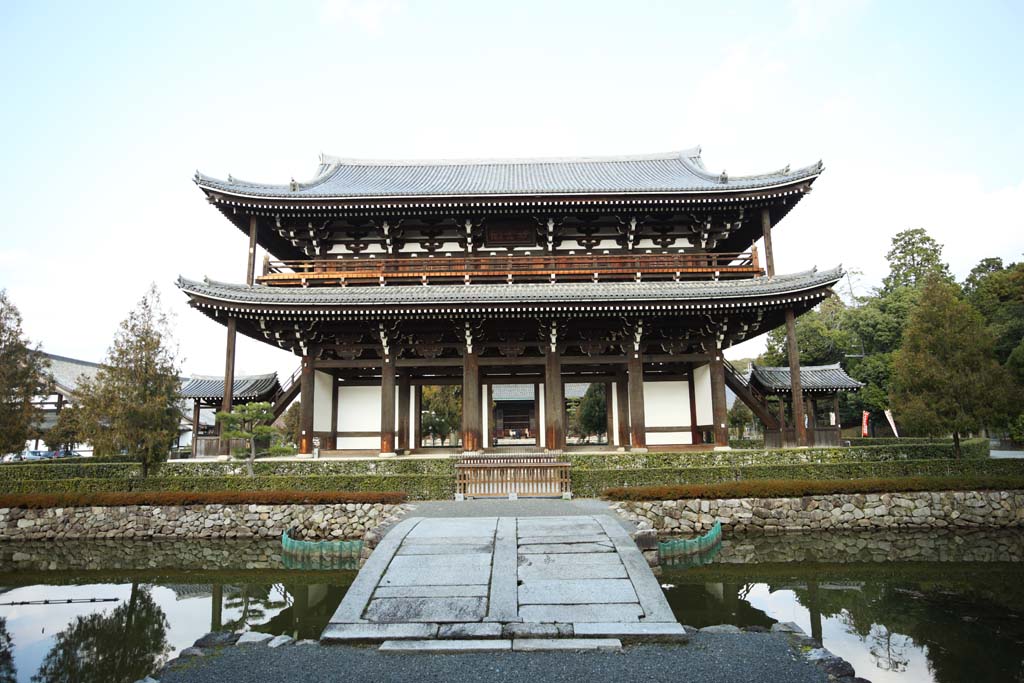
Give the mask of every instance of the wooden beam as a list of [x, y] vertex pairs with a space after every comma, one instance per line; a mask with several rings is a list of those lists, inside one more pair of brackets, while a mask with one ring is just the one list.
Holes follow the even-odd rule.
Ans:
[[299, 454], [312, 454], [312, 440], [314, 425], [313, 417], [314, 385], [315, 371], [314, 360], [311, 355], [303, 356], [300, 374], [300, 429]]
[[643, 364], [639, 350], [632, 352], [627, 365], [630, 427], [630, 442], [633, 450], [646, 451], [646, 431], [643, 386]]
[[720, 355], [709, 363], [711, 386], [715, 447], [728, 447], [728, 411], [726, 393], [724, 362]]
[[[235, 354], [237, 334], [237, 318], [229, 317], [226, 324], [226, 330], [227, 334], [226, 345], [224, 391], [221, 406], [221, 412], [231, 412], [233, 405], [233, 387], [235, 360]], [[219, 455], [230, 455], [230, 440], [220, 438], [218, 446]], [[222, 430], [219, 421], [216, 428], [219, 435]]]
[[552, 350], [549, 344], [545, 349], [545, 373], [544, 377], [545, 397], [545, 439], [546, 449], [550, 451], [562, 451], [565, 446], [565, 410], [564, 391], [562, 382], [560, 357], [557, 349]]
[[768, 207], [764, 207], [761, 212], [762, 231], [764, 240], [765, 262], [765, 266], [768, 277], [773, 277], [775, 274], [773, 251], [771, 234], [772, 226], [770, 211]]
[[410, 374], [408, 369], [403, 369], [398, 371], [398, 428], [397, 433], [398, 445], [397, 447], [400, 452], [404, 452], [410, 449], [409, 440], [409, 420], [410, 398]]
[[791, 401], [796, 438], [798, 446], [807, 446], [808, 442], [804, 414], [804, 400], [801, 383], [799, 357], [795, 326], [795, 314], [792, 308], [786, 308], [785, 313], [788, 358], [791, 375]]
[[395, 456], [395, 394], [396, 372], [395, 366], [391, 359], [386, 357], [382, 367], [381, 380], [381, 423], [380, 436], [381, 440], [380, 455], [385, 456]]
[[463, 357], [462, 426], [463, 451], [473, 453], [481, 451], [481, 419], [479, 358], [476, 352], [467, 350]]

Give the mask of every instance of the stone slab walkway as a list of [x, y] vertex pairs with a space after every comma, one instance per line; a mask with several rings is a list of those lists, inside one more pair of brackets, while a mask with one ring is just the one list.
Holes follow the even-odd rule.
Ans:
[[658, 583], [639, 550], [618, 521], [607, 515], [528, 517], [411, 517], [399, 523], [383, 538], [354, 581], [321, 637], [325, 641], [373, 641], [440, 638], [444, 639], [585, 637], [685, 638], [685, 632], [676, 621]]

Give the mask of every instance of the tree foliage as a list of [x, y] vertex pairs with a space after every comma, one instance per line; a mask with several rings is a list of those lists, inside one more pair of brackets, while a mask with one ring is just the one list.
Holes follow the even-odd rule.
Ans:
[[902, 347], [895, 353], [892, 400], [899, 408], [898, 418], [911, 433], [927, 436], [942, 436], [952, 432], [959, 456], [959, 436], [998, 420], [1008, 398], [1007, 375], [995, 359], [993, 339], [981, 315], [960, 296], [959, 286], [933, 276], [924, 286], [904, 332]]
[[891, 271], [883, 281], [882, 293], [887, 293], [903, 287], [916, 287], [931, 277], [935, 276], [948, 281], [952, 280], [948, 266], [942, 259], [942, 246], [922, 228], [915, 228], [902, 231], [893, 238], [890, 250], [886, 256]]
[[454, 385], [423, 386], [421, 401], [421, 432], [432, 439], [439, 438], [443, 444], [446, 437], [451, 439], [451, 444], [455, 443], [455, 435], [461, 431], [462, 404], [461, 393], [461, 387]]
[[0, 617], [0, 683], [17, 683], [17, 672], [13, 657], [13, 642], [7, 627], [6, 617]]
[[76, 443], [81, 443], [80, 410], [73, 405], [66, 405], [58, 412], [55, 422], [44, 434], [44, 438], [48, 447], [58, 450], [71, 451]]
[[[801, 364], [812, 365], [830, 364], [842, 361], [853, 345], [852, 336], [846, 328], [847, 317], [847, 307], [838, 296], [833, 296], [826, 299], [815, 309], [797, 318], [795, 326]], [[758, 360], [759, 364], [770, 366], [788, 366], [787, 338], [785, 328], [781, 327], [773, 330], [768, 335], [766, 351]]]
[[181, 418], [178, 402], [180, 386], [178, 363], [175, 350], [170, 345], [172, 341], [168, 318], [161, 308], [159, 296], [155, 284], [122, 323], [108, 352], [94, 379], [83, 378], [79, 385], [80, 428], [83, 438], [92, 444], [97, 454], [114, 454], [124, 452], [142, 462], [144, 476], [166, 459], [171, 445], [176, 439]]
[[[222, 426], [221, 437], [228, 439], [242, 439], [248, 441], [247, 474], [254, 477], [254, 465], [259, 444], [268, 444], [268, 453], [277, 454], [280, 448], [281, 432], [271, 424], [274, 419], [272, 403], [267, 402], [254, 402], [234, 406], [231, 412], [217, 411], [216, 416], [217, 422]], [[285, 453], [291, 450], [287, 448], [283, 449]]]
[[285, 442], [296, 446], [300, 442], [301, 430], [301, 401], [295, 400], [285, 412], [283, 418], [283, 437]]
[[22, 330], [22, 319], [19, 311], [9, 299], [5, 290], [0, 290], [0, 453], [23, 451], [27, 440], [37, 435], [42, 412], [36, 401], [49, 395], [52, 390], [52, 383], [48, 375], [48, 361], [40, 352], [38, 345], [32, 346]]
[[607, 432], [607, 410], [604, 384], [593, 383], [588, 386], [586, 391], [576, 407], [575, 414], [580, 436], [585, 437], [603, 434]]

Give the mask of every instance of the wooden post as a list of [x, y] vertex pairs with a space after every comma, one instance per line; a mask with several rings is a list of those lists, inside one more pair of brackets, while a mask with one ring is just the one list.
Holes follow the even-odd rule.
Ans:
[[771, 232], [772, 226], [770, 212], [769, 208], [763, 208], [761, 214], [764, 243], [766, 272], [769, 277], [773, 277], [775, 273]]
[[719, 351], [709, 364], [710, 376], [714, 435], [716, 447], [728, 447], [728, 412], [725, 385], [725, 379], [724, 360]]
[[533, 384], [534, 393], [533, 410], [532, 415], [531, 430], [531, 434], [537, 447], [542, 446], [542, 418], [540, 410], [541, 402], [540, 384]]
[[380, 453], [382, 457], [395, 456], [395, 395], [396, 371], [393, 357], [385, 352], [381, 368], [381, 415], [380, 436], [381, 440]]
[[625, 449], [630, 446], [630, 411], [627, 374], [625, 370], [617, 370], [615, 387], [616, 391], [616, 399], [618, 415], [618, 426], [617, 424], [619, 446]]
[[797, 343], [795, 325], [795, 314], [792, 308], [786, 308], [785, 313], [789, 367], [791, 374], [791, 397], [793, 416], [797, 446], [808, 446], [807, 431], [804, 419], [804, 401], [800, 377], [799, 354]]
[[[231, 412], [233, 405], [233, 392], [237, 319], [230, 316], [227, 320], [227, 335], [225, 365], [224, 390], [221, 407], [221, 412]], [[219, 455], [230, 455], [230, 440], [219, 439]], [[218, 435], [223, 430], [218, 422]]]
[[646, 431], [643, 386], [643, 365], [641, 355], [638, 349], [630, 352], [627, 365], [628, 381], [628, 395], [630, 426], [630, 442], [633, 450], [646, 451]]
[[192, 438], [191, 457], [196, 459], [197, 453], [198, 431], [200, 416], [200, 402], [198, 398], [194, 400], [192, 424]]
[[398, 375], [398, 429], [397, 433], [398, 443], [398, 451], [405, 452], [410, 449], [409, 440], [409, 420], [410, 398], [410, 377], [408, 369], [402, 369]]
[[809, 403], [808, 418], [808, 435], [809, 445], [817, 445], [816, 436], [817, 426], [818, 422], [817, 417], [817, 400], [814, 398], [810, 398], [808, 402]]
[[250, 286], [254, 284], [255, 273], [257, 236], [257, 218], [251, 215], [250, 219], [248, 257], [246, 277], [246, 283]]
[[690, 374], [688, 382], [689, 407], [691, 430], [691, 444], [699, 444], [703, 443], [703, 437], [701, 431], [698, 426], [695, 385], [695, 374], [696, 364], [690, 364]]
[[414, 386], [413, 395], [413, 415], [412, 438], [411, 448], [416, 449], [420, 448], [422, 444], [422, 431], [421, 427], [422, 409], [422, 385], [418, 384]]
[[605, 389], [606, 417], [606, 436], [608, 445], [613, 445], [614, 441], [614, 431], [616, 427], [614, 418], [613, 403], [614, 398], [613, 382], [605, 382]]
[[462, 414], [462, 430], [463, 452], [473, 453], [481, 451], [481, 423], [479, 355], [467, 348], [463, 356]]
[[216, 632], [222, 630], [223, 585], [219, 584], [213, 584], [211, 592], [211, 631]]
[[545, 348], [545, 434], [546, 449], [550, 451], [562, 451], [565, 446], [565, 415], [564, 394], [561, 375], [561, 363], [558, 349], [546, 343]]
[[330, 447], [333, 451], [337, 449], [338, 429], [339, 395], [340, 384], [339, 380], [336, 376], [332, 376], [331, 419], [331, 442]]
[[314, 425], [313, 414], [315, 368], [313, 356], [307, 355], [302, 358], [300, 377], [300, 427], [299, 454], [312, 454], [312, 441]]
[[836, 443], [837, 445], [841, 444], [841, 423], [839, 413], [839, 407], [838, 392], [833, 395], [832, 406], [835, 421], [834, 428], [836, 435]]

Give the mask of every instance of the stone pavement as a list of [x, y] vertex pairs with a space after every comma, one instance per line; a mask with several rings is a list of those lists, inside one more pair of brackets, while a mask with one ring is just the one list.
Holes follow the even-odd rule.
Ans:
[[[606, 515], [531, 517], [411, 517], [399, 523], [382, 539], [349, 589], [321, 637], [323, 641], [385, 641], [415, 639], [462, 639], [466, 649], [486, 646], [468, 640], [579, 637], [579, 646], [608, 647], [600, 638], [686, 638], [683, 628], [677, 623], [657, 581], [632, 539], [616, 519]], [[491, 647], [505, 647], [492, 641]]]

